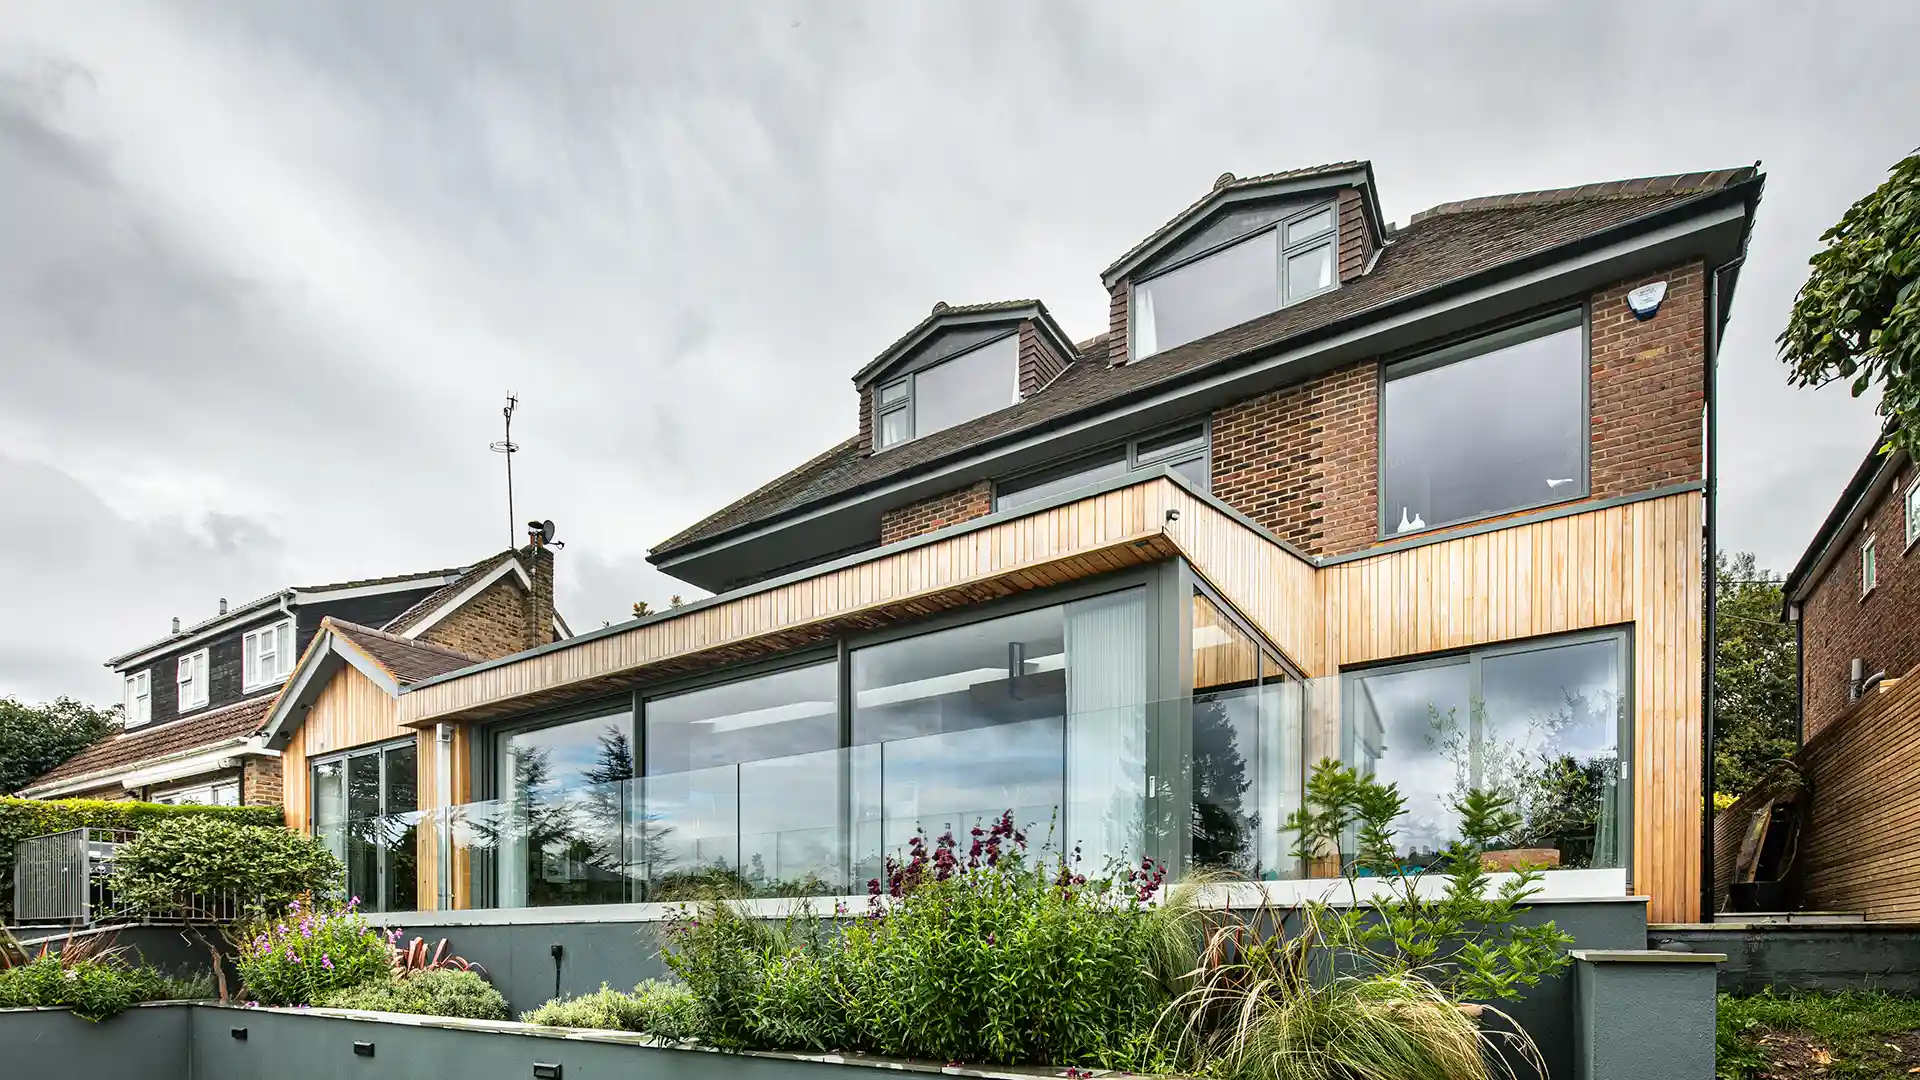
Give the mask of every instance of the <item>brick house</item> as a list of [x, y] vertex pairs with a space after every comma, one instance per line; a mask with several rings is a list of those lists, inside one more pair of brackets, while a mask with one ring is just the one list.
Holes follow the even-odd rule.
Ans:
[[230, 609], [223, 598], [218, 615], [158, 639], [106, 662], [123, 679], [124, 728], [39, 777], [18, 794], [33, 798], [83, 797], [233, 805], [281, 803], [283, 790], [279, 755], [258, 735], [301, 654], [334, 623], [399, 637], [421, 648], [438, 648], [472, 663], [545, 644], [566, 636], [565, 623], [553, 609], [550, 553], [503, 551], [470, 566], [319, 585], [293, 586]]
[[1920, 538], [1920, 475], [1906, 451], [1880, 452], [1881, 440], [1877, 439], [1784, 583], [1786, 620], [1795, 623], [1800, 649], [1800, 719], [1802, 742], [1813, 740], [1876, 684], [1905, 676], [1920, 660], [1920, 564], [1913, 549]]
[[[1038, 299], [938, 305], [853, 374], [848, 438], [651, 549], [655, 566], [716, 595], [536, 649], [415, 681], [384, 703], [330, 696], [271, 730], [288, 763], [290, 820], [316, 828], [340, 752], [416, 754], [418, 804], [439, 835], [383, 855], [387, 867], [413, 867], [421, 907], [514, 907], [668, 900], [715, 873], [767, 892], [860, 893], [888, 851], [1007, 810], [1090, 861], [1151, 858], [1244, 874], [1283, 899], [1323, 890], [1281, 830], [1313, 762], [1330, 756], [1399, 784], [1410, 805], [1400, 842], [1418, 860], [1454, 836], [1453, 798], [1470, 786], [1506, 790], [1524, 811], [1515, 844], [1554, 850], [1554, 895], [1650, 898], [1655, 921], [1698, 919], [1703, 889], [1703, 538], [1713, 507], [1704, 439], [1714, 357], [1764, 180], [1753, 168], [1653, 177], [1452, 202], [1389, 225], [1369, 162], [1348, 162], [1218, 182], [1099, 273], [1109, 321], [1077, 342]], [[340, 828], [378, 847], [386, 833], [348, 807]], [[309, 792], [291, 795], [303, 759]]]

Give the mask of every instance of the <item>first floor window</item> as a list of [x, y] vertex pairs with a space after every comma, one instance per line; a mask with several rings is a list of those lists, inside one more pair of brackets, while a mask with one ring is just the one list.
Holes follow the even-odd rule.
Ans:
[[1562, 868], [1617, 868], [1623, 866], [1627, 796], [1626, 735], [1628, 711], [1624, 633], [1611, 633], [1484, 649], [1462, 655], [1362, 671], [1346, 676], [1345, 736], [1347, 764], [1398, 786], [1408, 805], [1397, 834], [1402, 855], [1415, 861], [1436, 858], [1459, 834], [1455, 804], [1474, 788], [1508, 796], [1522, 823], [1505, 841], [1512, 848], [1551, 849]]
[[1861, 547], [1861, 593], [1863, 597], [1872, 591], [1877, 583], [1877, 563], [1875, 538], [1870, 532], [1864, 540]]
[[418, 909], [418, 836], [422, 823], [418, 802], [417, 752], [414, 741], [358, 749], [311, 765], [312, 830], [347, 867], [346, 890], [359, 898], [365, 911], [409, 911]]
[[1904, 517], [1906, 546], [1911, 547], [1920, 537], [1920, 473], [1916, 473], [1906, 490], [1904, 498]]
[[1040, 501], [1137, 470], [1164, 466], [1173, 469], [1201, 491], [1210, 491], [1210, 434], [1206, 423], [1194, 423], [1156, 433], [1031, 472], [995, 485], [995, 510], [1004, 510]]
[[208, 650], [202, 650], [177, 659], [177, 711], [184, 712], [206, 706], [209, 702], [208, 669]]
[[293, 659], [293, 624], [291, 620], [285, 620], [247, 633], [243, 640], [243, 683], [246, 690], [258, 689], [283, 681], [290, 672]]
[[1500, 332], [1387, 367], [1381, 403], [1381, 536], [1400, 535], [1585, 496], [1587, 490], [1585, 405], [1588, 370], [1582, 312], [1575, 311]]
[[151, 720], [151, 684], [149, 671], [141, 671], [125, 677], [123, 684], [124, 725], [129, 728], [145, 725]]

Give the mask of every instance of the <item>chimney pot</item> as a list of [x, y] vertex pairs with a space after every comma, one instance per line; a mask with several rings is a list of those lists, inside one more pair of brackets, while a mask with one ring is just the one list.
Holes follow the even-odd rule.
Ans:
[[224, 616], [228, 611], [228, 600], [224, 597], [220, 597], [218, 604], [218, 614]]
[[179, 616], [174, 616], [171, 621], [171, 633], [177, 635], [181, 633], [181, 626]]

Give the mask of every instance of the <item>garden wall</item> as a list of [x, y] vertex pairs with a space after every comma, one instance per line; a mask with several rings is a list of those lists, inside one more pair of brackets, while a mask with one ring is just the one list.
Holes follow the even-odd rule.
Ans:
[[1650, 937], [1653, 948], [1723, 954], [1728, 958], [1718, 969], [1719, 990], [1744, 996], [1766, 989], [1831, 991], [1877, 989], [1901, 995], [1920, 995], [1920, 924], [1865, 923], [1851, 924], [1783, 924], [1680, 925], [1653, 929]]

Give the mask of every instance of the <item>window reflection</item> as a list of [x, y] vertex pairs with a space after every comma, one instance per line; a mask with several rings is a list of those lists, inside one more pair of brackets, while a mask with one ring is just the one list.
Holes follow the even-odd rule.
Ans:
[[1281, 831], [1282, 824], [1301, 803], [1301, 686], [1272, 653], [1264, 650], [1206, 596], [1196, 593], [1192, 601], [1192, 636], [1194, 687], [1190, 735], [1191, 771], [1191, 858], [1194, 865], [1224, 869], [1247, 877], [1276, 878], [1295, 874]]
[[855, 883], [878, 877], [884, 855], [901, 852], [918, 830], [933, 838], [951, 827], [957, 833], [1011, 810], [1036, 847], [1079, 848], [1084, 861], [1095, 869], [1139, 852], [1144, 824], [1146, 623], [1144, 591], [1134, 589], [862, 649], [852, 654], [853, 720], [851, 763]]
[[417, 751], [414, 742], [367, 748], [314, 764], [310, 769], [313, 832], [341, 861], [346, 871], [344, 886], [347, 895], [359, 897], [364, 911], [406, 911], [418, 908], [418, 831], [421, 817], [418, 806]]
[[1401, 853], [1417, 861], [1433, 857], [1460, 834], [1452, 805], [1474, 787], [1508, 795], [1522, 819], [1521, 828], [1502, 841], [1509, 847], [1551, 849], [1562, 868], [1615, 868], [1624, 865], [1622, 832], [1627, 794], [1619, 763], [1624, 704], [1621, 639], [1611, 637], [1531, 648], [1494, 650], [1444, 662], [1366, 673], [1351, 678], [1347, 712], [1348, 762], [1398, 785], [1408, 804], [1399, 835]]
[[502, 800], [490, 844], [498, 853], [500, 906], [546, 906], [620, 902], [629, 898], [630, 859], [627, 848], [629, 780], [632, 776], [632, 714], [621, 714], [505, 734], [497, 742]]
[[674, 899], [711, 889], [754, 895], [822, 894], [843, 889], [837, 664], [829, 661], [646, 702], [647, 776], [644, 792], [644, 856], [649, 899]]

